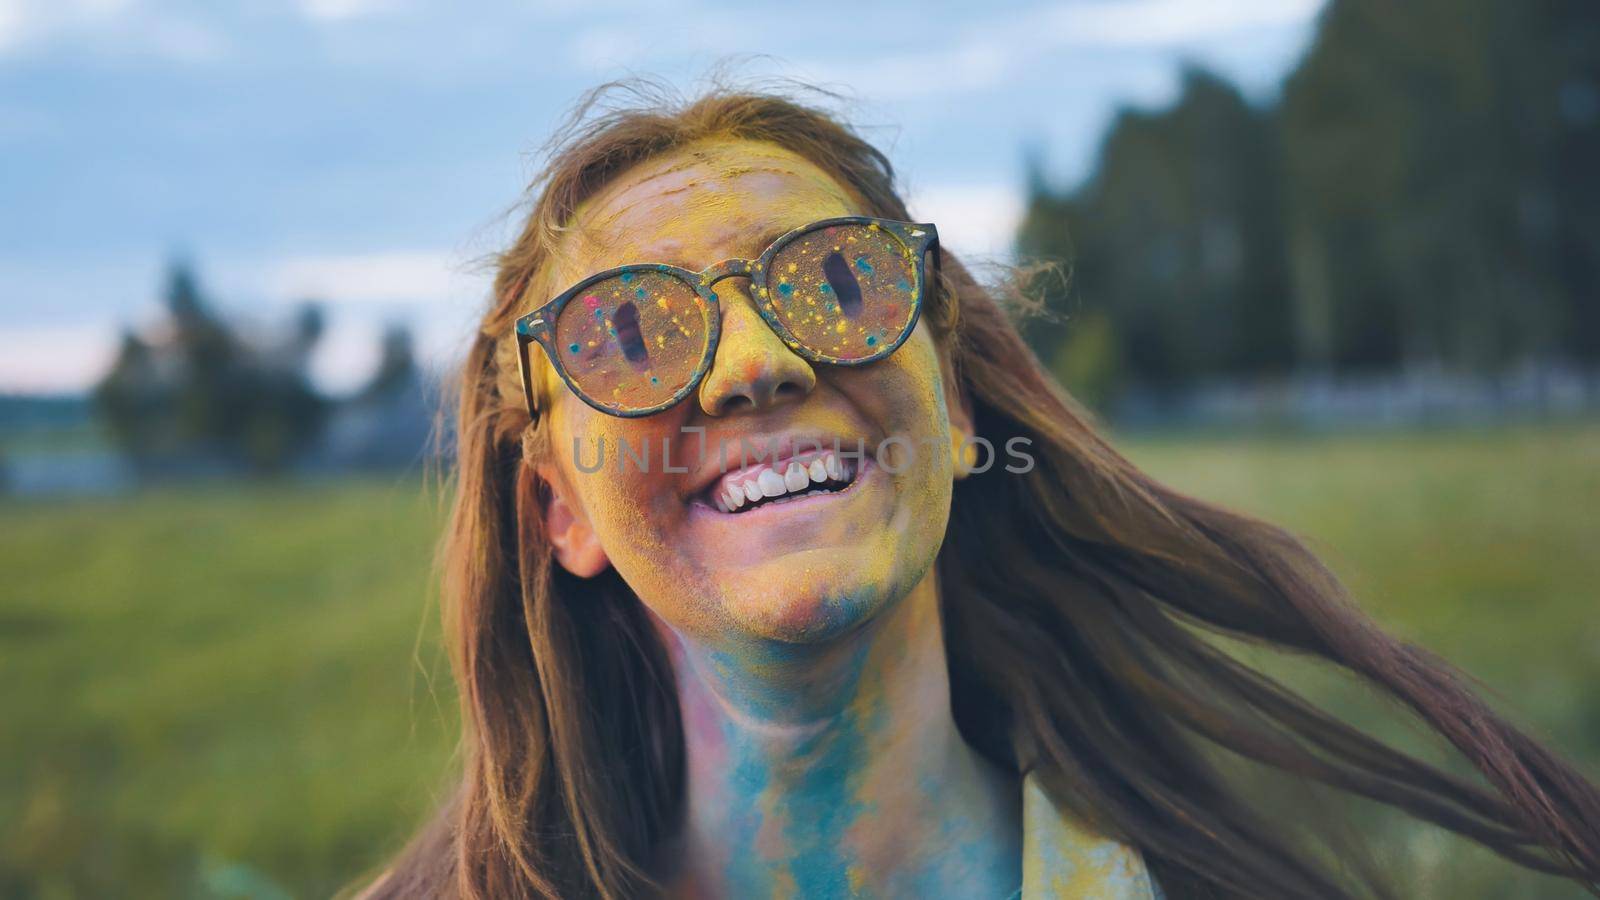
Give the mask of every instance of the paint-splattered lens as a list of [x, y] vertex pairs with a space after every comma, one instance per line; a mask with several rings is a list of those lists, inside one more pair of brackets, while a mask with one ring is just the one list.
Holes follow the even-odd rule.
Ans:
[[635, 270], [594, 283], [565, 305], [555, 327], [555, 343], [564, 368], [572, 382], [592, 400], [617, 411], [643, 410], [667, 401], [692, 379], [706, 351], [708, 339], [707, 308], [700, 297], [687, 283], [667, 273], [654, 270]]
[[884, 353], [911, 327], [918, 286], [914, 254], [890, 233], [872, 224], [844, 224], [807, 233], [785, 246], [773, 259], [767, 275], [768, 296], [779, 320], [801, 344], [824, 356], [840, 360], [862, 360]]

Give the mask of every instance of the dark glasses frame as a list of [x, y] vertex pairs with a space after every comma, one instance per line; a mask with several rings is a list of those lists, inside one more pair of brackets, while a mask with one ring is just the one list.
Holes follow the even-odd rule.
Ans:
[[[824, 219], [795, 228], [774, 240], [756, 259], [726, 259], [700, 272], [665, 264], [626, 264], [589, 275], [539, 308], [516, 321], [520, 372], [531, 418], [538, 415], [528, 347], [537, 341], [568, 388], [588, 405], [610, 415], [627, 418], [650, 416], [675, 406], [698, 388], [714, 360], [720, 339], [720, 302], [713, 286], [726, 278], [745, 277], [751, 279], [751, 296], [761, 316], [789, 349], [810, 362], [847, 366], [859, 366], [885, 358], [899, 348], [915, 330], [928, 289], [925, 258], [931, 251], [935, 282], [940, 270], [939, 244], [936, 226], [865, 216], [847, 216]], [[570, 377], [555, 346], [555, 327], [566, 305], [594, 284], [630, 272], [659, 272], [674, 276], [692, 288], [706, 305], [708, 319], [706, 348], [696, 370], [684, 386], [662, 403], [643, 409], [617, 409], [589, 396]], [[910, 253], [913, 261], [912, 311], [902, 333], [868, 357], [844, 359], [817, 352], [798, 341], [779, 319], [771, 298], [773, 287], [767, 281], [772, 260], [790, 243], [812, 232], [842, 225], [864, 225], [881, 229], [899, 241]]]

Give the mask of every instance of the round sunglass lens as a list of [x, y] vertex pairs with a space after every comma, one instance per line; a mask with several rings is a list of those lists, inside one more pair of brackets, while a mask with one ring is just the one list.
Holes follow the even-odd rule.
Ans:
[[705, 355], [709, 333], [706, 305], [692, 287], [677, 277], [657, 270], [636, 270], [613, 276], [588, 286], [565, 305], [555, 324], [555, 343], [563, 367], [574, 386], [589, 399], [609, 409], [622, 412], [649, 409], [667, 401], [691, 381]]
[[918, 290], [916, 262], [911, 251], [888, 231], [872, 224], [844, 224], [809, 232], [792, 241], [775, 255], [768, 270], [769, 299], [778, 318], [798, 342], [822, 356], [843, 361], [863, 360], [878, 356], [897, 343], [912, 324]]

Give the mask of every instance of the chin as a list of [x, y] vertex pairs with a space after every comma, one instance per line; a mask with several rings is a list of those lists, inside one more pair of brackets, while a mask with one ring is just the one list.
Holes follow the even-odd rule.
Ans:
[[861, 584], [795, 590], [795, 581], [790, 581], [780, 590], [759, 595], [739, 597], [730, 604], [730, 613], [738, 626], [754, 637], [790, 644], [822, 644], [846, 634], [874, 617], [886, 603], [880, 586]]

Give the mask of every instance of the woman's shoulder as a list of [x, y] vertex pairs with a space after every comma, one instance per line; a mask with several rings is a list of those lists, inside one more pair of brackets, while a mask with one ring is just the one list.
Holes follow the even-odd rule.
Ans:
[[1034, 775], [1028, 774], [1023, 780], [1023, 879], [1022, 900], [1051, 897], [1080, 897], [1098, 900], [1160, 900], [1162, 895], [1137, 848], [1089, 831], [1074, 816], [1057, 807]]

